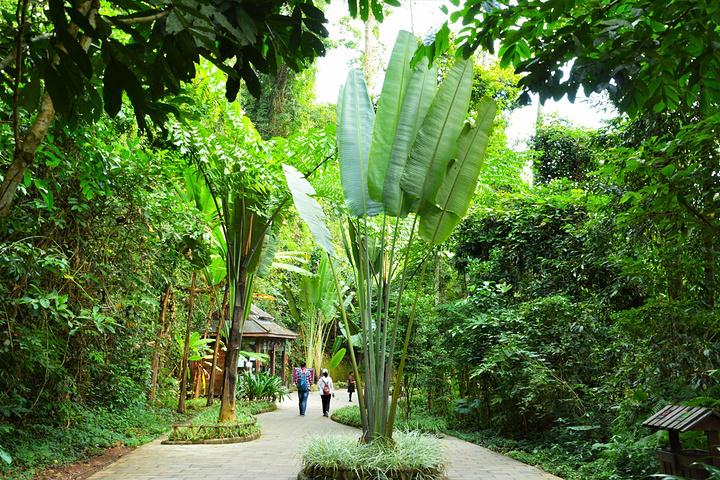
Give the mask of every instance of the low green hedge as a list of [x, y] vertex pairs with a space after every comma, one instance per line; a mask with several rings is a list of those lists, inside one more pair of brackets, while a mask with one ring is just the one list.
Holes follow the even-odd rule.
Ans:
[[[395, 426], [395, 430], [406, 431], [411, 431], [415, 430], [429, 434], [441, 434], [447, 431], [448, 427], [444, 418], [432, 416], [420, 416], [416, 418], [411, 417], [409, 421], [396, 417]], [[360, 411], [357, 405], [341, 407], [333, 412], [332, 418], [340, 423], [354, 427], [361, 428], [361, 424]]]

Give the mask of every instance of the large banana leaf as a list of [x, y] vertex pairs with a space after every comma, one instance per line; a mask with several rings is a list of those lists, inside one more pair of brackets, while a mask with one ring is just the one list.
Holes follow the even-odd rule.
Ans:
[[314, 189], [298, 170], [291, 166], [283, 164], [284, 173], [297, 210], [302, 219], [306, 222], [317, 244], [327, 253], [332, 257], [336, 257], [336, 254], [331, 235], [324, 222], [326, 217], [319, 203], [311, 196], [316, 194]]
[[454, 228], [466, 214], [475, 192], [477, 181], [484, 158], [496, 111], [496, 103], [491, 99], [485, 96], [478, 105], [478, 114], [474, 126], [466, 125], [458, 140], [458, 149], [456, 159], [451, 163], [436, 196], [436, 205], [426, 201], [420, 211], [419, 235], [425, 240], [437, 244], [444, 242], [450, 235]]
[[377, 113], [374, 124], [367, 176], [369, 193], [372, 200], [379, 202], [383, 202], [383, 186], [386, 172], [388, 165], [403, 104], [412, 72], [410, 62], [416, 47], [416, 40], [410, 32], [400, 30], [398, 34], [386, 72], [380, 97], [378, 103]]
[[[236, 257], [245, 259], [249, 255], [251, 256], [245, 261], [248, 273], [255, 274], [261, 262], [262, 254], [265, 249], [264, 242], [267, 240], [265, 236], [268, 219], [256, 212], [259, 208], [258, 201], [245, 196], [244, 203], [244, 212], [245, 216], [241, 249], [242, 247], [242, 257]], [[250, 250], [256, 243], [260, 239], [259, 247], [251, 252]], [[274, 256], [274, 248], [272, 253]]]
[[263, 245], [259, 263], [257, 268], [256, 275], [261, 278], [265, 278], [269, 274], [273, 264], [280, 237], [280, 233], [283, 223], [283, 216], [277, 215], [273, 222], [273, 223], [266, 233]]
[[358, 69], [351, 69], [348, 74], [339, 103], [338, 112], [342, 115], [338, 120], [337, 134], [341, 180], [344, 196], [351, 216], [357, 217], [377, 215], [382, 212], [382, 204], [372, 201], [369, 196], [367, 181], [367, 172], [375, 113], [362, 72]]
[[449, 162], [455, 155], [457, 148], [457, 139], [463, 128], [471, 93], [473, 68], [472, 62], [462, 59], [458, 59], [441, 85], [416, 138], [401, 179], [401, 189], [412, 197], [420, 199], [420, 206], [427, 202], [433, 203]]
[[318, 276], [305, 276], [300, 279], [300, 306], [304, 311], [312, 311], [313, 305], [317, 304], [320, 298], [320, 288]]
[[407, 196], [400, 187], [400, 182], [409, 154], [419, 130], [437, 91], [437, 68], [428, 69], [426, 62], [421, 62], [413, 72], [404, 99], [399, 120], [395, 132], [395, 137], [385, 174], [382, 200], [386, 213], [391, 216], [407, 216], [410, 201], [402, 201]]
[[319, 265], [317, 273], [318, 277], [318, 284], [320, 292], [320, 297], [317, 303], [317, 308], [323, 317], [329, 319], [334, 319], [335, 317], [338, 299], [338, 293], [335, 286], [333, 274], [329, 264], [332, 260], [327, 255], [323, 255]]
[[211, 220], [217, 216], [217, 210], [211, 192], [204, 179], [195, 167], [188, 167], [184, 172], [185, 186], [187, 190], [188, 197], [192, 198], [197, 209], [202, 212], [207, 219]]

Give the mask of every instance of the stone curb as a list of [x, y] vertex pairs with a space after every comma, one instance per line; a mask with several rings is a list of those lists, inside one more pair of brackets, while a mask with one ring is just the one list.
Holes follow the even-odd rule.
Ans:
[[164, 440], [160, 443], [164, 445], [200, 445], [205, 444], [209, 445], [226, 444], [240, 443], [247, 442], [255, 440], [261, 436], [261, 431], [254, 434], [246, 437], [235, 437], [220, 439], [212, 439], [188, 441], [180, 441]]

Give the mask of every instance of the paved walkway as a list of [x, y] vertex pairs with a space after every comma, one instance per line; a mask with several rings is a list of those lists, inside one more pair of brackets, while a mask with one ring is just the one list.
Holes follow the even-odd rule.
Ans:
[[[303, 418], [298, 414], [296, 394], [288, 401], [283, 402], [277, 411], [260, 415], [259, 420], [262, 426], [262, 437], [252, 442], [222, 445], [161, 445], [164, 436], [142, 446], [90, 477], [94, 480], [197, 480], [296, 480], [302, 462], [297, 451], [306, 434], [320, 435], [339, 433], [359, 434], [357, 429], [340, 424], [322, 416], [320, 397], [317, 393], [311, 393], [306, 414]], [[450, 463], [447, 469], [448, 480], [491, 480], [495, 479], [516, 480], [562, 480], [557, 477], [481, 447], [452, 437], [444, 438]], [[331, 404], [331, 409], [336, 409], [349, 404], [346, 393], [341, 390]]]

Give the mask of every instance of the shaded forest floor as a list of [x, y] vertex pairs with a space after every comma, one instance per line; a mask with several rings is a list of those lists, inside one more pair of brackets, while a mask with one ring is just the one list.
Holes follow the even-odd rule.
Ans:
[[132, 451], [136, 448], [127, 447], [117, 442], [115, 446], [105, 449], [103, 453], [88, 458], [71, 464], [49, 468], [38, 473], [33, 478], [43, 480], [83, 480]]

